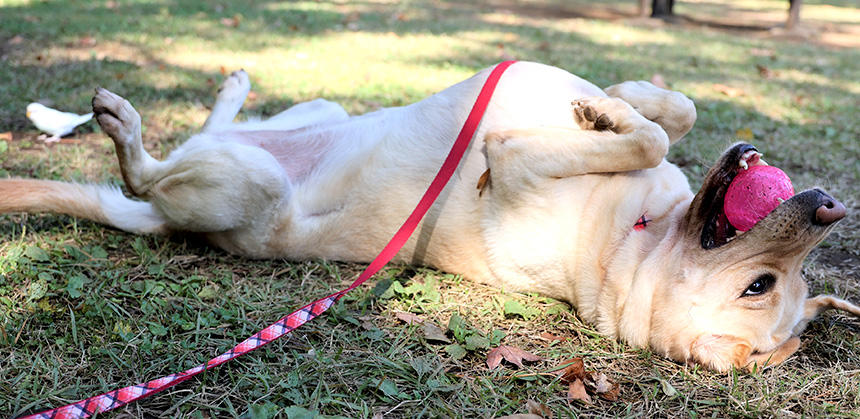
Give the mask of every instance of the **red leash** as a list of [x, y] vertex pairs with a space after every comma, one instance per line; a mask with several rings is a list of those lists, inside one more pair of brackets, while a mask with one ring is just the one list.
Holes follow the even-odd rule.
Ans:
[[470, 142], [483, 116], [502, 73], [516, 61], [505, 61], [495, 67], [484, 84], [452, 148], [440, 169], [416, 207], [398, 231], [380, 253], [348, 288], [311, 303], [292, 313], [243, 341], [227, 352], [202, 364], [183, 372], [169, 375], [152, 381], [115, 390], [55, 409], [49, 410], [23, 418], [85, 418], [97, 413], [109, 411], [154, 394], [187, 380], [200, 373], [260, 347], [286, 334], [323, 313], [343, 295], [362, 284], [392, 259], [405, 243], [446, 185], [456, 169]]

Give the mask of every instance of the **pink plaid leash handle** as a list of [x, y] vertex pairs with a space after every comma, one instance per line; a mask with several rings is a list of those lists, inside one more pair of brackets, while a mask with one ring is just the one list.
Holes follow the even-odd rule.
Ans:
[[341, 297], [367, 280], [392, 259], [405, 243], [446, 185], [458, 166], [483, 116], [502, 73], [516, 61], [505, 61], [495, 67], [486, 81], [455, 142], [445, 161], [416, 207], [398, 231], [380, 253], [348, 288], [311, 303], [286, 316], [240, 343], [230, 350], [204, 363], [180, 373], [173, 374], [141, 384], [126, 387], [95, 396], [58, 408], [28, 416], [22, 419], [39, 418], [85, 418], [98, 413], [109, 411], [154, 394], [187, 380], [198, 374], [263, 346], [283, 336], [326, 311], [330, 307]]

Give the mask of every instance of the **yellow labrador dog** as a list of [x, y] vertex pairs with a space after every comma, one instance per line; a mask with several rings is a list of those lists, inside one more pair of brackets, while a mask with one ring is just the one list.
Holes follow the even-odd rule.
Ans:
[[[845, 207], [819, 189], [807, 190], [786, 201], [746, 233], [740, 234], [726, 221], [721, 205], [728, 184], [744, 164], [763, 164], [753, 146], [739, 143], [728, 149], [710, 171], [700, 192], [694, 196], [681, 170], [664, 159], [668, 149], [691, 128], [697, 116], [693, 103], [683, 95], [642, 82], [628, 82], [602, 89], [559, 68], [520, 61], [503, 75], [478, 131], [455, 176], [395, 260], [430, 266], [510, 290], [538, 292], [571, 302], [585, 320], [595, 323], [601, 332], [637, 346], [648, 347], [675, 360], [700, 364], [716, 370], [780, 363], [799, 348], [798, 334], [820, 311], [836, 307], [860, 316], [860, 307], [831, 296], [808, 297], [801, 271], [802, 260], [845, 214]], [[140, 116], [127, 100], [98, 88], [92, 106], [102, 130], [114, 140], [125, 185], [138, 200], [127, 198], [115, 187], [17, 179], [0, 180], [0, 212], [49, 211], [92, 219], [127, 231], [144, 233], [203, 232], [213, 243], [233, 253], [251, 257], [322, 258], [346, 261], [370, 261], [380, 250], [414, 207], [444, 159], [490, 70], [485, 71], [415, 104], [351, 117], [339, 105], [321, 99], [299, 104], [262, 122], [232, 123], [251, 87], [245, 72], [237, 72], [227, 79], [202, 130], [160, 162], [142, 148]]]

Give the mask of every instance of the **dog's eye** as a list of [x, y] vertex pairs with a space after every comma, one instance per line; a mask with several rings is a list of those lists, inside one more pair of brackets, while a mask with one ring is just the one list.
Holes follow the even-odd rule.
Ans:
[[769, 290], [773, 286], [776, 281], [775, 276], [769, 273], [758, 276], [744, 292], [743, 296], [753, 296], [762, 294]]

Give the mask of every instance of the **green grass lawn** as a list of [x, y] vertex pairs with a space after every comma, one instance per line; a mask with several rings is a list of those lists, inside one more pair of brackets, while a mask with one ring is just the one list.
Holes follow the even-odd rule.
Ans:
[[[239, 118], [271, 115], [290, 105], [322, 96], [340, 102], [352, 114], [414, 102], [503, 59], [533, 60], [559, 66], [603, 86], [631, 79], [651, 79], [655, 74], [696, 102], [699, 118], [695, 128], [669, 155], [697, 188], [708, 166], [726, 146], [739, 139], [755, 143], [770, 163], [784, 168], [799, 190], [821, 185], [848, 206], [849, 216], [809, 257], [804, 269], [812, 293], [829, 292], [860, 303], [860, 193], [860, 9], [850, 1], [804, 1], [801, 35], [766, 29], [782, 22], [788, 2], [775, 0], [681, 1], [675, 9], [686, 18], [670, 25], [634, 17], [635, 1], [452, 1], [162, 1], [0, 0], [0, 175], [122, 184], [111, 142], [92, 121], [58, 145], [43, 145], [23, 113], [28, 102], [46, 99], [61, 109], [85, 113], [96, 85], [126, 96], [143, 115], [145, 148], [159, 159], [202, 126], [224, 74], [243, 67], [251, 77], [254, 90]], [[347, 297], [323, 316], [275, 343], [167, 391], [119, 410], [121, 417], [312, 417], [316, 415], [352, 417], [490, 417], [525, 412], [528, 399], [545, 405], [557, 416], [803, 416], [860, 417], [860, 321], [839, 313], [826, 314], [809, 326], [800, 351], [782, 366], [754, 374], [718, 374], [683, 365], [599, 335], [564, 304], [538, 296], [506, 293], [443, 272], [395, 265]], [[31, 413], [189, 368], [216, 355], [307, 302], [346, 286], [363, 266], [333, 262], [256, 261], [231, 256], [188, 237], [135, 236], [64, 216], [15, 214], [0, 217], [0, 417]], [[566, 400], [567, 387], [550, 371], [572, 357], [583, 357], [587, 369], [603, 372], [622, 387], [618, 401], [595, 399], [592, 405]], [[520, 369], [508, 363], [490, 371], [485, 364], [488, 348], [502, 342], [545, 357]], [[397, 319], [396, 312], [413, 313], [449, 332], [447, 344]]]

